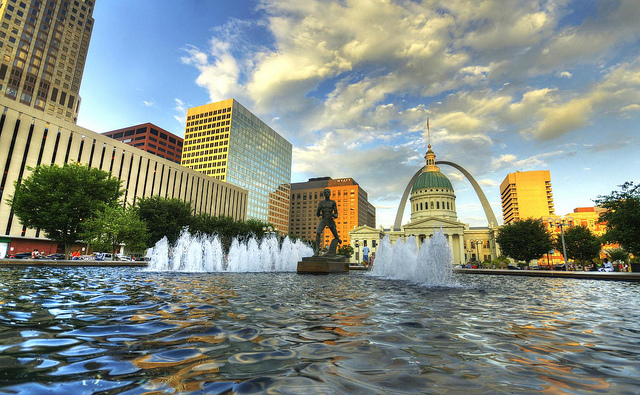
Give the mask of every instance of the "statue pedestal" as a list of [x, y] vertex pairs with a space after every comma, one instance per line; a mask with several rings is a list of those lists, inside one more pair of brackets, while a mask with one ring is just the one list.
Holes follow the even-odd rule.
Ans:
[[333, 256], [331, 257], [323, 256], [304, 257], [297, 265], [297, 273], [304, 274], [318, 274], [341, 273], [349, 273], [349, 265], [347, 259], [343, 256]]

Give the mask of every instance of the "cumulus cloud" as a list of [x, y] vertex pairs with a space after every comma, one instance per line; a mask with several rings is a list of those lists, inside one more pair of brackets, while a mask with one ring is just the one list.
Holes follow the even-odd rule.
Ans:
[[[545, 166], [553, 157], [548, 154], [534, 154], [510, 151], [510, 142], [526, 139], [540, 144], [559, 139], [591, 124], [596, 114], [633, 116], [640, 108], [640, 60], [633, 50], [617, 61], [608, 60], [612, 53], [640, 39], [640, 1], [626, 0], [585, 11], [576, 9], [570, 0], [544, 0], [532, 2], [437, 0], [427, 2], [362, 0], [333, 1], [262, 0], [257, 6], [262, 18], [252, 22], [235, 20], [215, 29], [208, 48], [185, 45], [182, 62], [198, 70], [197, 84], [207, 90], [212, 101], [232, 97], [241, 98], [247, 107], [263, 119], [278, 120], [278, 131], [294, 143], [294, 175], [300, 178], [328, 175], [338, 177], [351, 176], [370, 190], [371, 198], [378, 203], [396, 197], [404, 187], [398, 175], [410, 177], [422, 164], [427, 138], [426, 117], [431, 117], [431, 136], [441, 160], [465, 159], [464, 167], [482, 175], [503, 170], [528, 169]], [[260, 29], [268, 42], [257, 43], [247, 42], [244, 32]], [[496, 179], [484, 177], [485, 186], [495, 185]]]

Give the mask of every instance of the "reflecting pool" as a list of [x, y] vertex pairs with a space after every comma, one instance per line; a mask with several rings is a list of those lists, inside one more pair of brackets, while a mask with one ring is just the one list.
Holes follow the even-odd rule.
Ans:
[[640, 383], [640, 284], [586, 280], [456, 275], [454, 287], [430, 287], [406, 281], [383, 279], [365, 274], [313, 276], [290, 273], [191, 273], [151, 272], [132, 268], [2, 268], [0, 278], [0, 392], [21, 394], [146, 393], [321, 393], [325, 394], [452, 393], [483, 394], [508, 393], [637, 393]]

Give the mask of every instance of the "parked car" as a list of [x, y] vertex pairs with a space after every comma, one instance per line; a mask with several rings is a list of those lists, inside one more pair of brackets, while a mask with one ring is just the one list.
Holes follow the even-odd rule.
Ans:
[[32, 255], [32, 253], [30, 252], [23, 252], [21, 253], [17, 253], [9, 254], [8, 257], [10, 259], [30, 259]]
[[64, 260], [65, 258], [65, 254], [63, 253], [56, 253], [48, 255], [47, 254], [46, 258], [52, 260]]
[[518, 266], [512, 265], [508, 265], [507, 268], [509, 270], [521, 270]]
[[117, 260], [122, 261], [131, 261], [131, 257], [123, 254], [116, 254], [116, 256]]

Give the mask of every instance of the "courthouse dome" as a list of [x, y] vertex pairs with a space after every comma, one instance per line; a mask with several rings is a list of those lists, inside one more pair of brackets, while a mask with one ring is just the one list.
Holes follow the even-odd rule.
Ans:
[[412, 192], [423, 189], [449, 189], [454, 190], [450, 181], [445, 175], [438, 171], [426, 171], [421, 174], [414, 183], [412, 187]]

